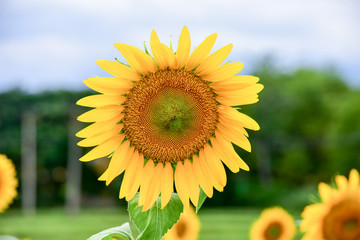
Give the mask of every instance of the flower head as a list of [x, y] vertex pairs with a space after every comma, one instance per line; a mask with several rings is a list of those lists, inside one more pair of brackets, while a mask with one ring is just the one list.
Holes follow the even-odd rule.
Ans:
[[194, 240], [198, 239], [198, 237], [200, 229], [200, 222], [198, 217], [194, 211], [193, 208], [188, 208], [187, 210], [180, 215], [180, 218], [174, 226], [167, 232], [163, 238], [163, 240]]
[[303, 220], [300, 226], [301, 230], [306, 233], [303, 239], [320, 239], [333, 240], [337, 239], [352, 240], [356, 240], [360, 239], [360, 191], [359, 174], [357, 170], [354, 169], [350, 171], [349, 179], [341, 175], [336, 176], [335, 181], [338, 189], [334, 189], [324, 183], [319, 183], [319, 192], [322, 202], [310, 205], [305, 208], [302, 214]]
[[250, 240], [292, 240], [296, 233], [296, 228], [295, 223], [291, 215], [289, 215], [283, 208], [277, 207], [265, 209], [260, 216], [252, 226], [250, 232]]
[[0, 213], [5, 211], [9, 206], [10, 205], [17, 194], [16, 188], [18, 184], [15, 167], [11, 160], [6, 157], [6, 155], [0, 154]]
[[96, 108], [78, 117], [79, 121], [94, 123], [77, 133], [77, 137], [86, 138], [78, 143], [81, 147], [96, 147], [79, 160], [87, 162], [102, 157], [111, 157], [108, 168], [100, 178], [108, 184], [116, 177], [124, 172], [123, 179], [120, 190], [120, 198], [131, 200], [140, 187], [139, 205], [145, 210], [150, 208], [160, 194], [162, 207], [166, 205], [171, 197], [174, 182], [178, 194], [184, 205], [188, 206], [189, 198], [196, 207], [198, 202], [200, 186], [210, 198], [213, 194], [213, 187], [221, 192], [226, 184], [226, 176], [223, 162], [232, 172], [237, 172], [241, 169], [248, 170], [248, 166], [236, 153], [231, 143], [233, 143], [248, 151], [251, 149], [246, 128], [258, 131], [259, 125], [251, 118], [231, 107], [258, 102], [258, 94], [264, 86], [257, 83], [259, 79], [253, 76], [235, 75], [243, 69], [243, 64], [236, 62], [221, 65], [232, 49], [232, 43], [209, 55], [218, 34], [209, 35], [190, 55], [190, 34], [185, 26], [181, 32], [176, 54], [172, 49], [161, 43], [155, 31], [151, 32], [150, 47], [153, 56], [135, 47], [117, 42], [115, 46], [125, 58], [128, 65], [106, 60], [97, 61], [98, 65], [115, 77], [94, 77], [84, 81], [86, 85], [101, 94], [86, 97], [78, 101], [78, 105]]

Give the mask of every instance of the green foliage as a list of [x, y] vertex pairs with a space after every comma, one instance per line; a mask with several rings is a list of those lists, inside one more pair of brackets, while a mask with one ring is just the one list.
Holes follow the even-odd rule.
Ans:
[[87, 239], [88, 240], [111, 240], [115, 239], [120, 240], [133, 240], [132, 234], [131, 232], [129, 223], [128, 222], [118, 227], [111, 228], [100, 232], [100, 233], [94, 235]]
[[205, 201], [207, 197], [207, 196], [202, 189], [201, 187], [200, 189], [199, 198], [198, 205], [196, 207], [196, 213], [198, 213], [198, 212], [202, 206]]
[[162, 199], [158, 198], [152, 207], [148, 211], [142, 212], [142, 207], [138, 207], [139, 193], [128, 203], [128, 209], [131, 219], [136, 226], [139, 231], [139, 236], [135, 239], [140, 240], [160, 240], [165, 233], [178, 221], [183, 210], [183, 206], [181, 201], [177, 194], [173, 194], [168, 204], [161, 210], [161, 200]]

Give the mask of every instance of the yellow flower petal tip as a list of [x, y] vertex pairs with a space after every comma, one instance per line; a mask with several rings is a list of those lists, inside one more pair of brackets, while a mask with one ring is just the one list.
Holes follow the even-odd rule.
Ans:
[[105, 157], [110, 157], [109, 167], [99, 179], [109, 184], [119, 175], [124, 173], [119, 196], [129, 201], [139, 191], [139, 206], [143, 206], [143, 211], [148, 210], [160, 195], [163, 209], [170, 200], [174, 184], [184, 206], [189, 206], [190, 202], [196, 206], [198, 202], [199, 189], [202, 188], [209, 197], [213, 197], [213, 189], [223, 192], [226, 182], [225, 164], [234, 173], [242, 169], [248, 171], [249, 167], [237, 154], [232, 145], [233, 143], [250, 152], [251, 148], [246, 129], [258, 130], [259, 126], [253, 119], [231, 107], [255, 103], [263, 86], [257, 83], [259, 79], [253, 76], [237, 75], [243, 67], [242, 63], [235, 62], [227, 64], [223, 64], [233, 48], [233, 44], [229, 44], [210, 54], [217, 38], [216, 33], [210, 35], [191, 52], [191, 40], [188, 28], [184, 26], [179, 37], [178, 47], [175, 54], [170, 48], [161, 42], [155, 30], [151, 31], [150, 42], [152, 56], [136, 47], [122, 43], [113, 44], [126, 60], [126, 64], [98, 59], [97, 64], [114, 77], [94, 77], [83, 81], [86, 86], [100, 93], [80, 99], [76, 104], [93, 108], [77, 118], [80, 122], [93, 123], [77, 133], [76, 136], [83, 138], [77, 145], [94, 148], [79, 160], [86, 162]]
[[360, 239], [360, 194], [359, 173], [354, 169], [350, 172], [349, 179], [341, 175], [336, 176], [336, 188], [333, 188], [324, 183], [319, 183], [319, 193], [321, 198], [321, 202], [306, 206], [301, 215], [303, 218], [300, 225], [301, 232], [305, 232], [304, 239], [342, 239], [355, 240]]
[[16, 177], [16, 170], [14, 165], [10, 159], [8, 159], [6, 155], [0, 154], [0, 213], [4, 212], [10, 205], [12, 203], [14, 199], [17, 195], [17, 191], [16, 189], [18, 185], [18, 181]]

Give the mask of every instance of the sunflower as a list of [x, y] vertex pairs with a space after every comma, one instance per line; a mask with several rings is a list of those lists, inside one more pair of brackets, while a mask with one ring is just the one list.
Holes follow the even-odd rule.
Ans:
[[167, 232], [163, 238], [163, 240], [194, 240], [198, 239], [198, 237], [200, 229], [200, 222], [197, 215], [196, 214], [193, 209], [191, 207], [181, 214], [180, 218], [176, 224]]
[[140, 188], [139, 206], [143, 206], [143, 211], [149, 209], [160, 194], [162, 208], [166, 206], [171, 197], [174, 182], [178, 194], [185, 207], [189, 207], [189, 198], [196, 207], [198, 202], [200, 186], [209, 198], [213, 196], [213, 188], [222, 192], [227, 180], [223, 163], [233, 172], [237, 173], [240, 169], [249, 170], [248, 166], [235, 152], [232, 143], [250, 152], [251, 148], [245, 128], [258, 131], [259, 125], [251, 118], [232, 107], [258, 102], [258, 93], [263, 89], [263, 85], [257, 83], [259, 78], [252, 76], [236, 75], [243, 67], [242, 63], [236, 62], [221, 64], [232, 50], [232, 43], [209, 55], [217, 37], [216, 33], [209, 36], [190, 54], [190, 34], [185, 26], [181, 32], [176, 54], [172, 49], [161, 43], [155, 31], [151, 33], [150, 46], [153, 58], [148, 52], [145, 46], [145, 52], [135, 47], [122, 43], [115, 43], [115, 46], [125, 58], [128, 64], [104, 60], [97, 61], [98, 65], [115, 77], [93, 77], [84, 81], [85, 85], [102, 94], [88, 96], [79, 100], [78, 105], [95, 108], [78, 117], [78, 121], [94, 123], [77, 133], [78, 137], [85, 138], [77, 144], [84, 147], [95, 147], [79, 160], [86, 162], [103, 157], [111, 157], [108, 168], [99, 179], [109, 184], [116, 177], [124, 172], [119, 197], [130, 201]]
[[277, 207], [265, 209], [260, 216], [252, 226], [250, 232], [250, 240], [288, 240], [292, 239], [296, 233], [296, 228], [295, 223], [291, 215], [289, 215], [283, 208]]
[[302, 214], [303, 221], [301, 222], [300, 227], [301, 231], [306, 232], [304, 240], [308, 239], [343, 240], [360, 240], [360, 193], [359, 174], [357, 170], [353, 169], [350, 173], [348, 181], [344, 176], [340, 175], [336, 176], [335, 181], [338, 189], [334, 189], [324, 183], [319, 183], [319, 192], [322, 202], [310, 205], [305, 208]]
[[17, 194], [16, 188], [18, 184], [18, 182], [16, 178], [16, 172], [15, 167], [11, 161], [11, 160], [6, 157], [6, 155], [0, 154], [0, 212], [4, 212], [9, 206], [10, 205]]

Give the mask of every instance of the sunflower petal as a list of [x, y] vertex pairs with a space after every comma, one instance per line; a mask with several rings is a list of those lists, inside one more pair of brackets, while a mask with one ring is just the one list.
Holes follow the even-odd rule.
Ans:
[[105, 107], [101, 107], [94, 109], [88, 111], [78, 117], [77, 120], [83, 122], [93, 122], [104, 121], [115, 118], [116, 117], [122, 115], [121, 113], [123, 109], [123, 106], [103, 106]]
[[161, 206], [162, 210], [167, 204], [170, 200], [173, 192], [173, 171], [172, 167], [170, 163], [166, 163], [163, 171], [161, 185]]
[[86, 162], [90, 161], [103, 157], [105, 157], [111, 154], [121, 143], [124, 137], [124, 135], [122, 134], [120, 134], [113, 137], [99, 145], [80, 158], [80, 161]]
[[261, 84], [255, 84], [251, 86], [243, 89], [237, 90], [221, 91], [217, 93], [221, 96], [228, 97], [245, 97], [250, 96], [256, 94], [257, 94], [265, 87]]
[[97, 60], [96, 63], [103, 69], [107, 72], [114, 76], [118, 78], [125, 79], [129, 80], [134, 81], [140, 80], [141, 76], [133, 69], [127, 66], [120, 63], [106, 60]]
[[152, 177], [155, 173], [155, 168], [154, 164], [152, 160], [148, 160], [144, 168], [143, 173], [143, 177], [140, 186], [139, 202], [138, 203], [139, 206], [143, 206], [145, 202], [147, 193], [149, 191], [150, 181]]
[[349, 184], [351, 189], [354, 190], [359, 187], [360, 182], [359, 178], [359, 174], [357, 170], [356, 169], [352, 169], [350, 172], [349, 177]]
[[237, 75], [222, 81], [218, 81], [210, 83], [210, 87], [211, 87], [217, 91], [231, 90], [242, 89], [251, 86], [255, 84], [259, 81], [259, 78], [254, 76], [244, 75]]
[[98, 145], [104, 142], [113, 136], [117, 135], [121, 130], [123, 128], [122, 124], [117, 124], [119, 125], [115, 125], [114, 128], [108, 131], [104, 131], [98, 135], [90, 137], [87, 138], [80, 141], [77, 145], [83, 147], [90, 147]]
[[203, 61], [209, 54], [215, 43], [217, 36], [216, 32], [208, 37], [196, 48], [195, 49], [190, 56], [185, 66], [185, 69], [190, 71], [194, 69], [196, 67], [203, 62]]
[[198, 68], [196, 68], [195, 73], [198, 75], [206, 75], [214, 71], [226, 58], [230, 53], [232, 49], [233, 45], [234, 44], [230, 44], [218, 50], [209, 56], [202, 62]]
[[108, 185], [119, 175], [126, 169], [129, 163], [128, 157], [132, 155], [132, 151], [130, 147], [129, 141], [124, 141], [115, 151], [113, 157], [112, 157], [108, 167], [109, 171], [108, 177], [107, 177], [106, 181], [106, 185]]
[[206, 176], [207, 176], [208, 180], [210, 180], [215, 189], [221, 192], [223, 191], [223, 187], [219, 180], [218, 179], [215, 173], [210, 165], [209, 161], [207, 160], [203, 149], [202, 148], [199, 152], [199, 157], [202, 170], [203, 168]]
[[194, 206], [196, 206], [198, 205], [200, 189], [199, 190], [199, 185], [196, 179], [193, 171], [192, 164], [189, 160], [185, 160], [184, 163], [185, 172], [187, 176], [188, 180], [189, 193], [190, 197], [191, 200]]
[[334, 192], [335, 190], [331, 188], [331, 187], [326, 184], [321, 182], [318, 187], [319, 188], [319, 192], [320, 196], [323, 201], [323, 202], [327, 202], [331, 200], [334, 194]]
[[238, 62], [235, 62], [231, 63], [220, 66], [214, 71], [206, 75], [202, 76], [203, 79], [212, 82], [214, 82], [226, 80], [232, 78], [233, 76], [241, 71], [244, 65], [242, 63]]
[[225, 186], [227, 182], [226, 173], [224, 167], [222, 163], [216, 154], [211, 146], [207, 144], [204, 148], [204, 153], [206, 160], [219, 184], [223, 187]]
[[162, 70], [168, 68], [166, 67], [175, 68], [176, 64], [176, 59], [174, 54], [171, 49], [164, 44], [159, 42], [160, 41], [151, 41], [150, 44], [152, 53], [156, 62]]
[[149, 55], [137, 48], [130, 45], [125, 44], [121, 43], [114, 43], [115, 46], [125, 58], [129, 65], [134, 68], [137, 72], [143, 75], [148, 73], [149, 72], [153, 72], [158, 69], [157, 68], [157, 67], [153, 60]]
[[208, 176], [204, 169], [202, 169], [200, 164], [200, 160], [195, 154], [193, 157], [193, 163], [192, 165], [194, 174], [197, 181], [207, 196], [210, 198], [213, 196], [213, 186], [209, 181]]
[[113, 95], [99, 94], [97, 95], [93, 95], [85, 97], [77, 101], [77, 105], [88, 107], [92, 107], [97, 108], [95, 107], [100, 107], [108, 105], [120, 105], [124, 102], [126, 98], [124, 96], [118, 95]]
[[257, 122], [248, 116], [242, 113], [231, 107], [223, 105], [219, 105], [218, 108], [219, 113], [220, 115], [233, 120], [240, 123], [241, 124], [245, 127], [252, 130], [258, 130], [261, 128], [260, 127]]
[[249, 140], [243, 135], [238, 133], [238, 134], [232, 131], [234, 129], [230, 129], [226, 127], [220, 123], [217, 127], [218, 129], [218, 134], [219, 134], [225, 137], [227, 140], [232, 142], [245, 150], [249, 152], [251, 152], [251, 146]]
[[140, 154], [135, 153], [135, 156], [136, 168], [129, 177], [129, 179], [130, 185], [128, 190], [128, 194], [126, 197], [126, 201], [130, 201], [136, 194], [140, 186], [143, 174], [144, 164], [144, 160], [143, 156], [139, 155]]
[[218, 102], [224, 105], [233, 106], [247, 105], [255, 103], [259, 101], [258, 96], [259, 95], [255, 94], [254, 95], [242, 98], [236, 97], [231, 97], [217, 96], [216, 99]]
[[227, 156], [223, 151], [218, 144], [216, 140], [216, 138], [212, 138], [211, 141], [212, 147], [213, 147], [215, 152], [220, 158], [227, 166], [231, 171], [235, 173], [239, 172], [239, 167], [236, 163], [232, 158]]
[[214, 133], [216, 137], [215, 137], [214, 141], [216, 141], [218, 146], [223, 150], [222, 152], [230, 159], [231, 159], [236, 162], [237, 166], [244, 170], [249, 171], [249, 167], [248, 166], [238, 155], [235, 151], [230, 141], [227, 141], [218, 131]]
[[111, 77], [93, 77], [83, 81], [85, 85], [94, 90], [101, 93], [108, 94], [119, 95], [124, 94], [133, 86], [132, 82], [128, 80]]
[[183, 164], [180, 162], [178, 162], [175, 171], [175, 184], [176, 190], [184, 206], [184, 209], [188, 209], [189, 207], [189, 186], [188, 179], [186, 175], [186, 171]]
[[150, 181], [151, 183], [151, 190], [147, 192], [147, 194], [145, 202], [142, 210], [143, 212], [149, 210], [154, 203], [158, 197], [160, 193], [161, 184], [161, 180], [163, 169], [163, 165], [160, 163], [155, 166], [155, 172]]
[[105, 131], [113, 129], [122, 118], [121, 114], [111, 119], [104, 121], [99, 121], [94, 123], [83, 129], [77, 133], [76, 134], [77, 137], [81, 138], [85, 138], [97, 135]]
[[178, 46], [176, 54], [177, 62], [177, 66], [183, 68], [186, 63], [189, 57], [191, 45], [191, 40], [189, 31], [186, 26], [184, 26], [180, 35], [179, 39]]

